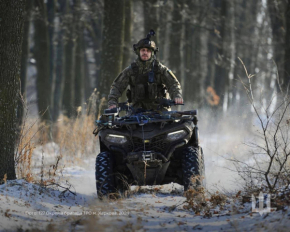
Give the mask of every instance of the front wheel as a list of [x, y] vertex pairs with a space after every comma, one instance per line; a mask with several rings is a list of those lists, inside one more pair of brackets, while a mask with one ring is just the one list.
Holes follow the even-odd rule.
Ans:
[[203, 158], [202, 149], [199, 147], [189, 146], [184, 149], [183, 152], [182, 162], [183, 176], [184, 191], [186, 191], [190, 188], [192, 187], [194, 188], [199, 186], [204, 185], [205, 181], [204, 161]]
[[113, 172], [113, 162], [112, 155], [108, 152], [101, 152], [96, 158], [95, 171], [96, 185], [98, 197], [101, 198], [104, 196], [108, 196], [108, 195], [116, 192], [116, 188], [115, 183]]

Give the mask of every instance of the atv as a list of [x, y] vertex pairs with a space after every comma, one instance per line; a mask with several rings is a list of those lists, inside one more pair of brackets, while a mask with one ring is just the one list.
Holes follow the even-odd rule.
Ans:
[[[159, 110], [152, 110], [134, 109], [126, 103], [119, 103], [117, 108], [104, 110], [106, 111], [96, 122], [97, 126], [93, 133], [96, 135], [99, 134], [100, 152], [96, 158], [95, 170], [96, 186], [99, 198], [127, 190], [130, 185], [159, 185], [173, 182], [184, 186], [184, 191], [204, 184], [204, 162], [202, 149], [199, 145], [199, 136], [197, 124], [197, 110], [185, 111], [161, 111], [175, 104], [174, 101], [167, 99], [159, 99]], [[122, 111], [126, 111], [126, 115], [121, 117], [118, 115]], [[193, 184], [192, 177], [196, 177], [197, 180]]]

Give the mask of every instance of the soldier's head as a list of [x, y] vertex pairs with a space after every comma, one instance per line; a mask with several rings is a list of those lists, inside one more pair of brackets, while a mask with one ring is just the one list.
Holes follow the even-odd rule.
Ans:
[[151, 41], [151, 36], [154, 36], [155, 34], [154, 30], [150, 30], [150, 32], [148, 33], [146, 38], [142, 39], [136, 44], [133, 45], [134, 52], [135, 52], [142, 61], [147, 61], [153, 58], [153, 54], [154, 55], [157, 53], [158, 49], [154, 41]]
[[139, 56], [142, 61], [147, 61], [151, 59], [152, 55], [152, 50], [146, 47], [142, 48], [140, 48], [139, 51], [140, 51]]

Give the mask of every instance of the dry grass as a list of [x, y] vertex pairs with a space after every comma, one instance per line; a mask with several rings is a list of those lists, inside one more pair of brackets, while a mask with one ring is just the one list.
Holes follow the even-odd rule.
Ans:
[[28, 131], [27, 136], [23, 137], [20, 141], [18, 148], [19, 153], [17, 154], [16, 165], [17, 168], [16, 171], [18, 178], [23, 178], [27, 180], [29, 182], [31, 182], [33, 179], [31, 172], [31, 164], [32, 154], [35, 147], [33, 142], [31, 140], [32, 136], [33, 136], [31, 131]]
[[64, 116], [62, 116], [54, 126], [54, 142], [57, 143], [60, 149], [60, 155], [68, 162], [72, 161], [77, 163], [82, 162], [83, 158], [88, 156], [90, 154], [96, 154], [97, 145], [96, 140], [92, 133], [95, 127], [94, 122], [94, 116], [90, 115], [91, 116], [82, 115], [84, 116], [79, 116], [75, 119], [70, 119]]
[[16, 172], [18, 178], [24, 178], [26, 181], [31, 182], [39, 181], [39, 177], [41, 176], [41, 180], [52, 181], [58, 176], [62, 175], [63, 168], [71, 165], [82, 164], [83, 160], [90, 155], [97, 153], [97, 140], [92, 133], [95, 127], [94, 122], [94, 116], [81, 115], [79, 110], [78, 118], [70, 119], [64, 116], [61, 116], [54, 125], [48, 125], [36, 119], [27, 119], [21, 131], [21, 135], [15, 155]]

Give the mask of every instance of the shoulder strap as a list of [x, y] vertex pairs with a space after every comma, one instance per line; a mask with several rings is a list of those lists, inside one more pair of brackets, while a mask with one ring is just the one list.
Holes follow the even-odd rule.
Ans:
[[157, 60], [155, 60], [153, 68], [154, 73], [158, 73], [159, 71], [159, 61]]
[[137, 62], [133, 62], [132, 64], [131, 62], [131, 67], [133, 71], [134, 74], [137, 75], [138, 75], [138, 73], [139, 69], [137, 64], [135, 63]]

